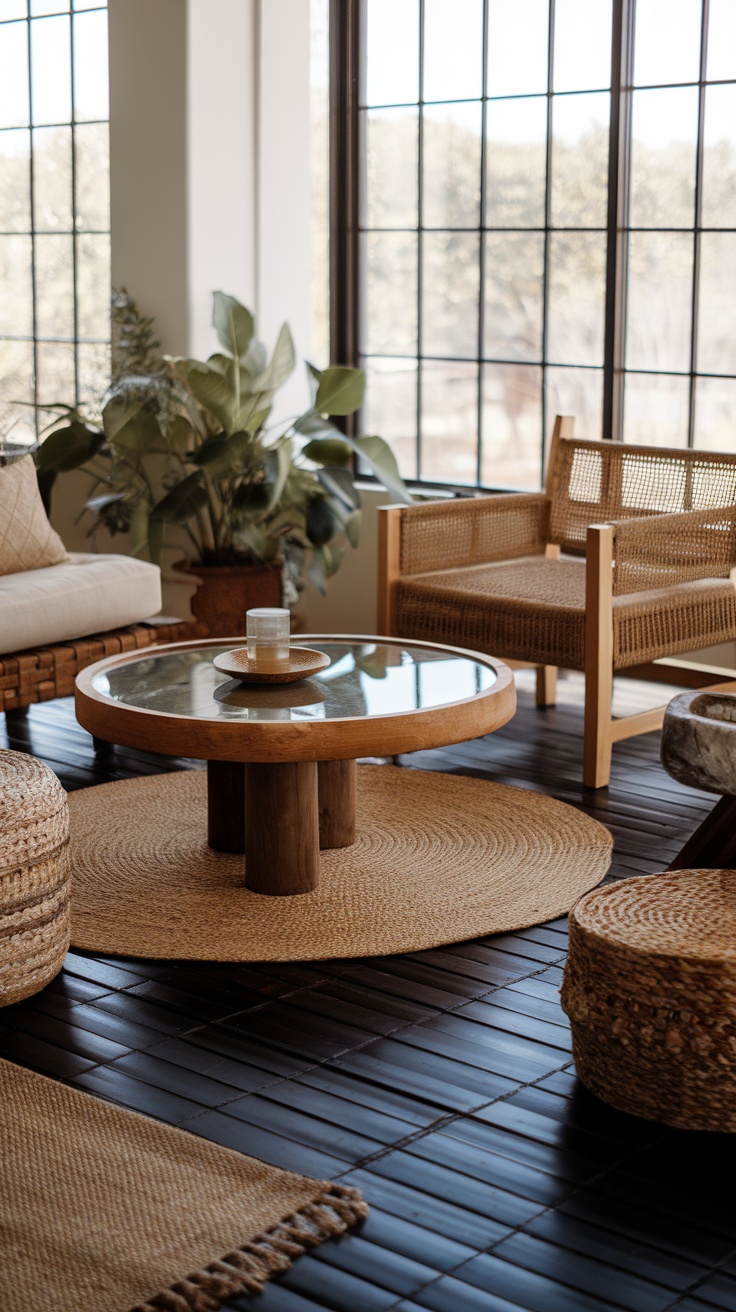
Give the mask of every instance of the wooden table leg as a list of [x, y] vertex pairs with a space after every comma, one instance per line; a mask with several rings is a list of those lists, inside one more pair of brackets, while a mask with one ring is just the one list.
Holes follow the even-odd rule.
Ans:
[[210, 847], [218, 851], [237, 853], [245, 853], [245, 765], [239, 762], [217, 761], [207, 761], [208, 832], [207, 840]]
[[355, 760], [320, 761], [318, 769], [319, 817], [319, 844], [321, 849], [331, 849], [349, 846], [355, 842], [356, 822], [356, 789], [357, 765]]
[[319, 874], [318, 772], [316, 762], [249, 764], [246, 769], [245, 812], [246, 886], [254, 892], [273, 895], [291, 895], [307, 893], [317, 886]]

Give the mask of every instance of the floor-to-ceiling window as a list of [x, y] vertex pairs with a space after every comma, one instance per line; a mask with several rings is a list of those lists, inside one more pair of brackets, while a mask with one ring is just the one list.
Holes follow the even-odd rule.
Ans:
[[369, 376], [363, 427], [390, 439], [406, 476], [473, 485], [538, 487], [546, 442], [556, 412], [574, 413], [580, 433], [671, 445], [736, 445], [736, 3], [726, 0], [346, 0], [354, 9], [353, 37], [359, 89], [353, 103], [355, 153], [356, 351]]
[[0, 371], [0, 441], [31, 441], [50, 416], [33, 409], [34, 403], [87, 403], [95, 407], [110, 380], [110, 264], [107, 11], [101, 0], [0, 0]]
[[731, 0], [637, 0], [633, 36], [628, 223], [623, 243], [627, 273], [623, 405], [623, 434], [625, 441], [736, 450], [736, 81], [736, 4]]

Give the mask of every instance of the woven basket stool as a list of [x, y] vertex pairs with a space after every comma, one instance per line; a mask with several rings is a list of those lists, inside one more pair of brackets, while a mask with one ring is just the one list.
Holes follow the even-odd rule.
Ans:
[[562, 989], [562, 1006], [571, 1019], [574, 1057], [579, 1078], [590, 1091], [622, 1111], [675, 1126], [712, 1131], [736, 1131], [736, 870], [680, 870], [627, 880], [592, 891], [579, 900], [570, 913], [570, 948]]
[[0, 749], [0, 1005], [8, 1005], [41, 990], [60, 970], [69, 944], [70, 867], [68, 834], [69, 818], [66, 794], [55, 774], [32, 755]]

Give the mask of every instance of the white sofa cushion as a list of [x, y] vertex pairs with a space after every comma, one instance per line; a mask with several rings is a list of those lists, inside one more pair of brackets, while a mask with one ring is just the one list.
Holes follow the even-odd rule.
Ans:
[[0, 576], [0, 655], [60, 642], [125, 626], [157, 614], [161, 608], [160, 570], [157, 566], [123, 555], [70, 553], [66, 561], [49, 567]]

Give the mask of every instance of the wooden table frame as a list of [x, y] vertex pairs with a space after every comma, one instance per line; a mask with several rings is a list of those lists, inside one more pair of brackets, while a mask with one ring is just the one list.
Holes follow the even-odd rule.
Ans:
[[[478, 653], [427, 642], [359, 635], [306, 635], [299, 643], [385, 643], [393, 646], [434, 650], [490, 667], [497, 674], [493, 686], [473, 696], [426, 709], [380, 715], [308, 721], [217, 721], [137, 708], [118, 703], [94, 689], [94, 679], [124, 664], [210, 646], [206, 639], [167, 645], [148, 651], [113, 656], [87, 668], [76, 678], [76, 717], [96, 738], [145, 750], [206, 760], [208, 781], [208, 844], [217, 851], [245, 852], [247, 888], [260, 893], [286, 895], [309, 892], [318, 885], [320, 848], [349, 847], [355, 838], [356, 757], [391, 755], [461, 742], [492, 731], [511, 720], [517, 706], [512, 671], [500, 662]], [[210, 642], [213, 648], [242, 644], [242, 638]]]

